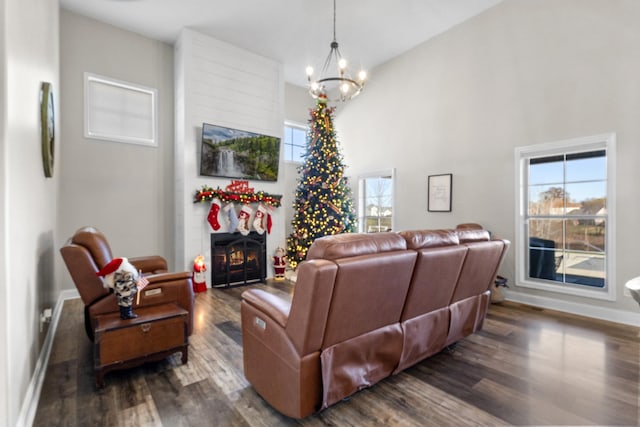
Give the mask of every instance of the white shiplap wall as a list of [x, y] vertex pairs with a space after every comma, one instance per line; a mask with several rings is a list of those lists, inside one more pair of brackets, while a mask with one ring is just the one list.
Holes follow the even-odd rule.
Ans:
[[[206, 220], [210, 204], [193, 203], [194, 192], [204, 185], [223, 188], [231, 182], [229, 178], [199, 177], [199, 166], [201, 127], [204, 122], [222, 126], [275, 136], [282, 138], [284, 115], [284, 82], [282, 66], [276, 61], [263, 57], [189, 29], [184, 29], [175, 45], [175, 119], [176, 139], [175, 143], [176, 205], [176, 258], [179, 268], [191, 268], [194, 256], [204, 254], [210, 267], [210, 228]], [[276, 247], [285, 245], [284, 216], [281, 209], [275, 209], [272, 213], [273, 228], [267, 239], [267, 253], [268, 259]], [[277, 182], [250, 181], [250, 187], [273, 194], [284, 194], [283, 164], [281, 155], [279, 178]], [[226, 224], [222, 212], [219, 216], [222, 227], [218, 232], [226, 232]], [[268, 277], [274, 273], [268, 268]], [[241, 206], [235, 205], [238, 212]]]

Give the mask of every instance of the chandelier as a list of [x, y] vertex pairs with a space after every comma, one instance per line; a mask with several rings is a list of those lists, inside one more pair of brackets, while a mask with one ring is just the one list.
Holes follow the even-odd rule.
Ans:
[[[367, 75], [364, 70], [359, 71], [358, 75], [356, 80], [352, 78], [347, 65], [347, 61], [342, 56], [339, 49], [339, 45], [336, 39], [336, 0], [333, 0], [333, 40], [330, 45], [330, 51], [325, 61], [318, 79], [314, 77], [314, 70], [310, 65], [306, 69], [307, 78], [309, 85], [309, 92], [313, 98], [325, 98], [329, 101], [347, 101], [358, 95], [362, 91]], [[337, 73], [332, 75], [333, 72]]]

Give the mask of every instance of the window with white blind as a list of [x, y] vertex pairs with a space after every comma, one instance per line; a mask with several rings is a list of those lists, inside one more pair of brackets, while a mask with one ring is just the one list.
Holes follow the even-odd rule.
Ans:
[[157, 131], [157, 89], [146, 87], [132, 83], [125, 82], [90, 73], [85, 73], [84, 78], [85, 104], [85, 118], [84, 123], [85, 137], [96, 139], [152, 146], [158, 146]]

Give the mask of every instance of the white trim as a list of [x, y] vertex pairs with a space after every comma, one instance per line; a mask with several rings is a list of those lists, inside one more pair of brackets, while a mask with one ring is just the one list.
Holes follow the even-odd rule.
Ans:
[[[602, 134], [544, 143], [515, 148], [514, 154], [516, 194], [515, 203], [515, 259], [516, 277], [515, 286], [537, 289], [550, 292], [573, 295], [602, 300], [615, 301], [617, 297], [615, 275], [616, 271], [615, 267], [616, 257], [614, 240], [616, 233], [615, 197], [616, 134], [612, 132]], [[524, 165], [525, 160], [533, 155], [543, 156], [599, 149], [607, 149], [607, 206], [608, 214], [606, 252], [607, 256], [606, 279], [606, 285], [604, 289], [591, 289], [587, 287], [570, 286], [566, 284], [558, 285], [549, 282], [526, 280], [526, 257], [524, 250], [525, 231], [523, 225], [526, 208], [522, 194], [526, 191], [527, 183]]]
[[[158, 146], [158, 89], [123, 81], [99, 75], [92, 73], [84, 72], [84, 134], [85, 138], [114, 142], [126, 143], [154, 147]], [[135, 92], [148, 96], [151, 121], [151, 135], [147, 138], [139, 136], [113, 133], [105, 133], [94, 129], [90, 120], [90, 109], [92, 105], [91, 99], [91, 88], [94, 83], [100, 84], [124, 91]]]
[[17, 421], [16, 426], [32, 426], [38, 405], [42, 387], [46, 373], [49, 359], [55, 335], [65, 300], [79, 298], [77, 290], [71, 290], [65, 290], [60, 293], [58, 300], [54, 309], [52, 318], [30, 382], [25, 394], [21, 409]]
[[357, 210], [358, 232], [367, 232], [363, 230], [363, 224], [360, 223], [365, 217], [365, 209], [363, 201], [363, 192], [364, 180], [368, 178], [379, 178], [387, 176], [391, 177], [392, 185], [391, 189], [392, 193], [392, 216], [391, 229], [395, 231], [396, 221], [396, 171], [394, 167], [387, 169], [363, 173], [357, 176]]
[[506, 300], [546, 309], [554, 310], [577, 315], [619, 323], [637, 327], [640, 327], [640, 313], [591, 305], [561, 300], [549, 297], [534, 295], [511, 291], [507, 289], [504, 292]]
[[[301, 158], [300, 160], [287, 159], [286, 149], [288, 145], [293, 145], [286, 143], [286, 127], [294, 128], [300, 130], [304, 130], [306, 135], [310, 130], [309, 124], [304, 124], [294, 121], [286, 120], [284, 121], [283, 130], [282, 146], [283, 152], [283, 159], [285, 163], [297, 165], [301, 165], [304, 163], [304, 159]], [[305, 144], [306, 146], [306, 139]]]
[[292, 127], [307, 131], [309, 130], [309, 126], [306, 124], [294, 121], [289, 120], [285, 120], [284, 122], [284, 126]]

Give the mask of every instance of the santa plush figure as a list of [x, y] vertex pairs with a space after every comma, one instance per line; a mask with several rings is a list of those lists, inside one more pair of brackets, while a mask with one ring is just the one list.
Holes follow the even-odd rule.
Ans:
[[104, 287], [113, 289], [119, 306], [121, 319], [130, 319], [138, 317], [133, 313], [132, 308], [135, 295], [138, 290], [138, 283], [140, 280], [140, 274], [132, 264], [128, 262], [127, 258], [115, 258], [95, 274], [103, 278], [103, 283]]
[[273, 258], [274, 275], [276, 281], [281, 281], [285, 279], [286, 262], [286, 258], [285, 251], [282, 247], [278, 247], [275, 252], [275, 255], [271, 258]]

